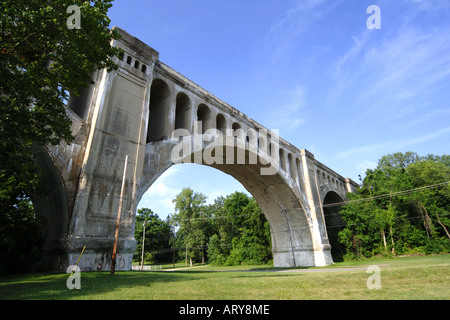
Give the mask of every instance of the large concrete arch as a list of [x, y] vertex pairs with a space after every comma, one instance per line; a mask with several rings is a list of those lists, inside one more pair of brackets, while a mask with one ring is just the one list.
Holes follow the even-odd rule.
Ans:
[[67, 232], [68, 222], [70, 218], [69, 213], [69, 202], [64, 181], [57, 167], [53, 161], [46, 148], [34, 146], [35, 152], [35, 161], [42, 173], [43, 178], [42, 185], [38, 192], [32, 196], [35, 215], [41, 219], [44, 223], [42, 234], [44, 242], [41, 249], [42, 253], [41, 261], [35, 261], [32, 269], [37, 271], [54, 270], [59, 268], [61, 257], [65, 254], [64, 242]]
[[[240, 138], [235, 138], [234, 150], [223, 150], [222, 160], [212, 164], [208, 164], [203, 161], [197, 162], [193, 151], [182, 158], [177, 158], [177, 163], [196, 163], [212, 167], [232, 176], [242, 184], [253, 196], [263, 211], [271, 226], [274, 266], [285, 267], [324, 265], [332, 263], [328, 244], [322, 244], [318, 229], [318, 224], [314, 215], [311, 211], [307, 200], [303, 195], [296, 181], [304, 178], [300, 176], [291, 176], [287, 172], [280, 170], [271, 175], [261, 175], [261, 168], [269, 166], [260, 162], [269, 163], [268, 155], [252, 155], [252, 150], [258, 150], [255, 148], [250, 148], [241, 140], [246, 138], [245, 134]], [[138, 201], [159, 176], [174, 164], [173, 157], [168, 155], [168, 151], [172, 151], [180, 142], [166, 141], [147, 144], [146, 158]], [[227, 151], [232, 152], [235, 157], [240, 151], [238, 146], [244, 146], [245, 158], [244, 164], [232, 163], [226, 163]], [[252, 157], [267, 158], [254, 164], [248, 164]], [[201, 152], [205, 151], [205, 144]], [[165, 158], [160, 156], [166, 154]]]
[[343, 261], [343, 257], [345, 253], [344, 247], [340, 244], [338, 235], [341, 230], [345, 228], [345, 223], [341, 216], [339, 212], [344, 202], [344, 200], [337, 192], [333, 191], [328, 191], [324, 198], [323, 203], [323, 208], [324, 216], [326, 224], [326, 229], [329, 240], [331, 247], [331, 254], [334, 262], [338, 262]]

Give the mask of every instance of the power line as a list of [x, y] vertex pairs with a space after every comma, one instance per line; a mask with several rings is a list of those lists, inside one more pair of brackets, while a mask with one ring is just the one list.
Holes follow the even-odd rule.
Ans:
[[[391, 197], [398, 196], [414, 192], [418, 192], [430, 189], [441, 187], [450, 184], [450, 181], [443, 182], [431, 185], [410, 189], [400, 191], [391, 193], [359, 199], [337, 202], [320, 206], [319, 204], [316, 208], [322, 207], [323, 208], [327, 208], [341, 206], [348, 204], [353, 203], [364, 201], [376, 200]], [[254, 215], [254, 213], [250, 213], [248, 214], [244, 214], [229, 216], [221, 216], [203, 217], [193, 218], [177, 219], [177, 221], [197, 221], [219, 219], [232, 219], [240, 217], [246, 217]], [[326, 214], [326, 216], [337, 215], [341, 213], [337, 212], [335, 213]], [[293, 211], [284, 209], [283, 209], [280, 211]], [[332, 227], [339, 227], [337, 226], [329, 226]], [[414, 217], [409, 219], [415, 219]], [[180, 249], [185, 249], [184, 247]]]
[[[175, 251], [186, 250], [186, 248], [186, 247], [176, 247], [174, 248], [157, 249], [151, 250], [147, 250], [144, 252], [149, 253], [166, 253]], [[188, 251], [189, 250], [193, 249], [202, 250], [207, 249], [210, 247], [207, 245], [202, 245], [198, 246], [193, 246], [187, 247]], [[231, 248], [232, 246], [232, 244], [219, 244], [215, 246]]]
[[251, 216], [256, 214], [250, 213], [248, 214], [244, 214], [228, 216], [219, 216], [205, 217], [191, 218], [177, 219], [177, 221], [198, 221], [212, 219], [210, 220], [217, 219], [230, 219], [240, 217]]
[[332, 203], [330, 204], [322, 205], [323, 208], [337, 206], [341, 206], [346, 204], [364, 201], [374, 200], [381, 199], [389, 197], [398, 196], [403, 194], [421, 191], [429, 189], [431, 189], [444, 186], [450, 184], [450, 181], [445, 181], [447, 182], [444, 182], [432, 185], [421, 187], [405, 190], [392, 193], [375, 196], [365, 198], [346, 201]]
[[[443, 182], [431, 185], [400, 191], [392, 193], [375, 196], [359, 199], [352, 200], [323, 205], [322, 208], [337, 206], [341, 206], [346, 204], [364, 201], [376, 200], [391, 197], [397, 196], [414, 192], [418, 192], [430, 189], [441, 187], [450, 184], [450, 180], [445, 182]], [[218, 216], [197, 218], [187, 219], [181, 219], [178, 221], [191, 220], [224, 219], [254, 215], [251, 213], [249, 214], [244, 214], [232, 216]], [[327, 229], [360, 226], [361, 225], [375, 224], [375, 221], [368, 221], [364, 223], [349, 223], [329, 226], [325, 225], [326, 230]], [[150, 250], [146, 253], [165, 253], [182, 250], [186, 250], [186, 248], [187, 247], [179, 247], [173, 248]], [[296, 228], [292, 229], [289, 229], [277, 231], [270, 230], [272, 234], [290, 231], [295, 231], [304, 230], [304, 228]], [[188, 249], [193, 249], [202, 250], [210, 248], [208, 245], [203, 245], [201, 246], [192, 246], [187, 248]], [[398, 217], [394, 220], [405, 220], [422, 219], [421, 217]], [[232, 244], [220, 244], [217, 246], [224, 247], [232, 247]], [[334, 215], [338, 215], [339, 211], [338, 213], [327, 214], [327, 216]]]
[[[410, 189], [395, 192], [391, 193], [359, 199], [349, 200], [322, 205], [317, 205], [316, 208], [323, 207], [321, 208], [326, 208], [338, 206], [342, 206], [347, 204], [364, 201], [376, 200], [385, 198], [392, 197], [414, 192], [418, 192], [430, 189], [441, 187], [450, 184], [450, 180], [445, 182], [443, 182], [431, 185]], [[249, 214], [244, 214], [229, 216], [218, 216], [206, 217], [190, 218], [180, 219], [177, 221], [185, 221], [189, 220], [192, 221], [214, 219], [227, 219], [232, 218], [249, 216], [254, 215], [251, 213]], [[280, 211], [293, 211], [291, 210], [283, 209]], [[329, 215], [335, 215], [340, 213], [326, 214]]]

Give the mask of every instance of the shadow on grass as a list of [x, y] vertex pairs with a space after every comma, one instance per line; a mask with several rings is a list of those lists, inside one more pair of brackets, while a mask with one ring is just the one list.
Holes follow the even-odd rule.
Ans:
[[[113, 276], [106, 272], [81, 272], [81, 289], [68, 289], [66, 283], [70, 275], [65, 273], [39, 274], [0, 278], [0, 300], [7, 300], [13, 299], [24, 300], [42, 300], [91, 299], [97, 296], [100, 297], [105, 293], [118, 291], [123, 288], [127, 288], [150, 287], [156, 283], [162, 282], [167, 283], [179, 281], [188, 281], [196, 278], [194, 274], [190, 275], [185, 273], [165, 272], [116, 272]], [[127, 299], [127, 297], [113, 296], [112, 299]]]
[[[81, 289], [68, 289], [66, 284], [69, 274], [63, 273], [39, 274], [23, 275], [4, 277], [0, 278], [0, 300], [62, 300], [79, 299], [83, 300], [98, 299], [104, 299], [105, 294], [112, 293], [105, 297], [113, 299], [131, 299], [134, 297], [124, 296], [120, 294], [121, 289], [126, 289], [122, 292], [127, 292], [127, 289], [146, 289], [150, 290], [153, 285], [164, 283], [187, 282], [194, 280], [214, 279], [216, 277], [230, 277], [229, 272], [224, 272], [197, 270], [191, 270], [189, 271], [173, 271], [169, 272], [141, 271], [117, 272], [112, 276], [107, 272], [85, 272], [80, 274], [81, 278]], [[234, 270], [235, 274], [230, 278], [262, 278], [286, 276], [270, 272], [251, 272], [243, 270]]]

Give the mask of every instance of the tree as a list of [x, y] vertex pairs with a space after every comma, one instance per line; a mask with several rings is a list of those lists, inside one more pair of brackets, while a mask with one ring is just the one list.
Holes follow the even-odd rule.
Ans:
[[376, 205], [374, 201], [364, 199], [363, 195], [349, 193], [347, 196], [349, 203], [344, 205], [340, 213], [347, 226], [339, 233], [339, 239], [346, 249], [346, 254], [343, 258], [352, 259], [362, 257], [370, 257], [381, 235], [379, 227], [377, 227], [373, 213], [376, 209]]
[[43, 226], [44, 221], [35, 218], [32, 204], [27, 199], [20, 199], [17, 206], [11, 208], [8, 212], [2, 211], [0, 214], [0, 275], [5, 274], [26, 272], [29, 262], [40, 259], [39, 249], [43, 242], [40, 230]]
[[271, 238], [269, 225], [262, 211], [254, 199], [241, 192], [236, 192], [223, 199], [223, 209], [219, 211], [217, 222], [219, 234], [209, 239], [209, 262], [215, 264], [237, 265], [242, 264], [259, 264], [266, 263], [272, 258], [271, 249]]
[[[177, 236], [182, 236], [183, 241], [182, 242], [186, 249], [185, 253], [186, 265], [188, 257], [192, 267], [193, 264], [193, 259], [195, 255], [194, 247], [203, 246], [205, 245], [205, 236], [203, 227], [205, 218], [204, 213], [203, 206], [206, 201], [206, 196], [200, 193], [196, 193], [190, 188], [183, 188], [173, 201], [175, 208], [175, 213], [172, 218], [175, 225], [179, 227], [177, 234]], [[203, 259], [204, 261], [204, 256], [202, 254]]]
[[[176, 246], [185, 248], [184, 252], [180, 252], [180, 258], [183, 253], [187, 265], [188, 258], [191, 267], [194, 259], [201, 260], [203, 264], [207, 259], [210, 264], [217, 265], [258, 264], [266, 263], [272, 259], [270, 227], [261, 209], [253, 198], [242, 192], [236, 192], [225, 197], [219, 197], [211, 204], [205, 205], [206, 198], [203, 194], [194, 192], [191, 188], [184, 188], [173, 201], [175, 208], [175, 213], [171, 220], [178, 229], [176, 233]], [[207, 246], [207, 258], [204, 251]]]
[[157, 251], [166, 249], [170, 247], [171, 238], [173, 237], [172, 229], [168, 222], [160, 219], [159, 216], [150, 209], [146, 208], [140, 208], [136, 216], [135, 237], [137, 241], [137, 247], [134, 255], [136, 260], [141, 262], [142, 252], [142, 242], [144, 223], [145, 225], [145, 231], [144, 252], [148, 253], [152, 253], [152, 257], [155, 263], [159, 260], [166, 260], [171, 254], [169, 251], [160, 253]]
[[[54, 0], [50, 1], [17, 0], [0, 2], [1, 19], [0, 24], [0, 211], [2, 222], [9, 224], [2, 227], [20, 230], [26, 223], [29, 227], [36, 222], [29, 218], [31, 196], [40, 191], [41, 173], [34, 161], [38, 149], [32, 145], [42, 147], [59, 144], [62, 139], [70, 143], [73, 139], [70, 128], [71, 123], [66, 114], [65, 105], [69, 93], [75, 96], [92, 81], [91, 75], [96, 69], [106, 68], [110, 70], [117, 68], [110, 58], [120, 53], [119, 49], [111, 47], [111, 40], [119, 38], [117, 32], [108, 30], [110, 20], [107, 16], [112, 0], [83, 1], [79, 0]], [[67, 22], [68, 17], [67, 8], [71, 5], [77, 5], [81, 15], [81, 29], [68, 29]], [[2, 245], [0, 251], [6, 252]]]
[[450, 187], [448, 183], [450, 179], [449, 157], [445, 155], [441, 156], [428, 155], [423, 158], [413, 152], [407, 152], [384, 156], [379, 160], [377, 168], [367, 170], [366, 175], [357, 193], [348, 195], [349, 201], [343, 208], [341, 214], [347, 225], [339, 234], [340, 240], [347, 248], [347, 257], [353, 257], [370, 256], [381, 253], [385, 254], [389, 251], [393, 254], [413, 252], [421, 252], [425, 253], [450, 251]]
[[406, 168], [407, 166], [420, 160], [420, 158], [418, 154], [414, 152], [407, 152], [403, 153], [397, 152], [399, 153], [390, 154], [382, 157], [378, 162], [378, 168], [385, 171], [389, 169], [395, 169]]
[[[449, 231], [450, 225], [450, 184], [447, 187], [435, 189], [426, 189], [419, 193], [413, 195], [412, 201], [416, 204], [417, 210], [421, 213], [423, 222], [429, 238], [431, 234], [442, 232], [441, 233], [450, 239], [450, 235]], [[423, 187], [450, 181], [450, 167], [445, 162], [440, 160], [442, 158], [436, 158], [436, 160], [426, 160], [412, 164], [408, 168], [408, 172], [412, 178], [413, 187]], [[437, 227], [433, 226], [437, 221]]]
[[[269, 224], [260, 208], [254, 199], [247, 196], [248, 201], [246, 205], [241, 208], [241, 219], [243, 219], [239, 228], [239, 234], [232, 239], [233, 247], [228, 258], [227, 263], [232, 265], [239, 264], [263, 264], [272, 259], [271, 248], [271, 240]], [[235, 192], [232, 197], [237, 195]]]
[[222, 244], [218, 234], [214, 234], [210, 237], [208, 245], [208, 260], [211, 265], [224, 265], [226, 261], [226, 259]]

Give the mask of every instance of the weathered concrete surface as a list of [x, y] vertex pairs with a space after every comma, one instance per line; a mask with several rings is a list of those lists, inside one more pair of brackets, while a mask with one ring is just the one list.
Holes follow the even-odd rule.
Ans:
[[[49, 154], [59, 174], [60, 183], [56, 198], [65, 208], [58, 231], [46, 240], [60, 251], [47, 260], [47, 268], [65, 267], [76, 262], [85, 244], [86, 249], [79, 264], [82, 270], [104, 270], [109, 269], [120, 196], [125, 155], [128, 159], [118, 245], [118, 259], [116, 270], [131, 270], [131, 260], [136, 247], [134, 232], [136, 209], [141, 197], [156, 179], [171, 166], [180, 162], [195, 162], [211, 166], [236, 178], [255, 197], [271, 225], [274, 265], [279, 267], [322, 266], [332, 263], [322, 206], [326, 193], [333, 192], [345, 200], [345, 193], [353, 191], [357, 183], [343, 177], [319, 162], [306, 150], [300, 150], [202, 88], [161, 62], [157, 52], [119, 28], [115, 28], [122, 34], [122, 40], [114, 41], [113, 45], [125, 49], [123, 60], [115, 59], [120, 69], [108, 73], [102, 69], [95, 75], [96, 83], [85, 91], [81, 98], [70, 100], [68, 112], [73, 121], [74, 144], [68, 145], [62, 144], [49, 150]], [[181, 129], [190, 134], [180, 137], [173, 134]], [[277, 168], [272, 174], [262, 174], [266, 169]]]

